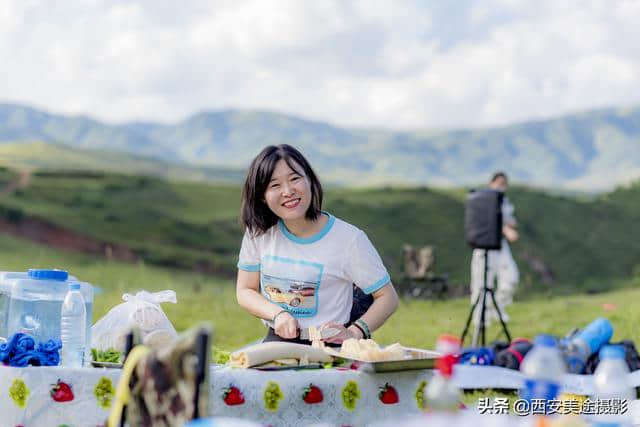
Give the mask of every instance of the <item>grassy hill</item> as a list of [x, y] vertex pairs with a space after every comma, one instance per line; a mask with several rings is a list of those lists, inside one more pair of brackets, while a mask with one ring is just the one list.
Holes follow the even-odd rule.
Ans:
[[[3, 198], [0, 205], [19, 211], [25, 216], [36, 216], [61, 227], [105, 241], [126, 245], [137, 251], [145, 261], [172, 267], [194, 269], [211, 264], [212, 268], [228, 275], [232, 274], [231, 266], [235, 265], [238, 243], [241, 238], [241, 231], [235, 218], [239, 202], [238, 187], [219, 185], [214, 186], [195, 182], [172, 183], [151, 177], [114, 174], [103, 172], [66, 171], [62, 172], [40, 171], [32, 174], [29, 186]], [[224, 200], [228, 206], [216, 203]]]
[[225, 182], [240, 182], [244, 177], [244, 170], [222, 167], [200, 167], [174, 163], [119, 151], [95, 150], [76, 148], [66, 145], [36, 141], [31, 142], [17, 142], [0, 144], [0, 166], [30, 169], [68, 171], [79, 170], [83, 171], [94, 170], [113, 172], [117, 173], [155, 176], [172, 179]]
[[[130, 247], [147, 263], [190, 270], [214, 272], [223, 277], [233, 277], [242, 233], [237, 220], [241, 192], [237, 185], [196, 182], [176, 182], [145, 176], [126, 175], [102, 172], [64, 171], [37, 171], [32, 174], [29, 185], [0, 199], [0, 214], [15, 222], [27, 217], [38, 217], [82, 234]], [[640, 186], [636, 185], [589, 199], [558, 195], [552, 196], [534, 189], [514, 188], [509, 195], [516, 207], [522, 239], [511, 247], [522, 273], [520, 293], [567, 293], [580, 289], [592, 292], [602, 291], [610, 287], [612, 278], [628, 278], [638, 270], [637, 254], [640, 249], [640, 232], [637, 227]], [[407, 188], [351, 189], [329, 188], [326, 193], [325, 209], [365, 230], [377, 248], [395, 280], [400, 281], [402, 268], [401, 252], [403, 244], [421, 245], [430, 244], [436, 247], [436, 273], [449, 273], [451, 284], [459, 289], [466, 289], [468, 283], [470, 250], [463, 241], [464, 190], [438, 191], [426, 188]], [[9, 179], [12, 171], [0, 171], [0, 181]]]
[[0, 104], [0, 142], [41, 140], [67, 144], [76, 148], [123, 152], [157, 158], [169, 163], [180, 162], [193, 165], [243, 169], [266, 144], [289, 143], [301, 148], [326, 182], [359, 186], [395, 183], [460, 186], [484, 182], [496, 169], [505, 169], [517, 181], [549, 186], [559, 186], [591, 191], [607, 189], [640, 177], [640, 108], [610, 108], [569, 115], [548, 120], [525, 122], [497, 128], [481, 129], [395, 131], [341, 128], [325, 123], [271, 112], [234, 110], [198, 113], [174, 124], [152, 123], [130, 123], [111, 125], [83, 116], [67, 116], [49, 113], [25, 106], [12, 104]]

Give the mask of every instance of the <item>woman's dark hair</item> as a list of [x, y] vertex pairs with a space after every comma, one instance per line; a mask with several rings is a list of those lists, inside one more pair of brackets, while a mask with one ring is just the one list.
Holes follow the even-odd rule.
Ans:
[[305, 216], [310, 220], [316, 220], [321, 213], [323, 193], [322, 187], [316, 175], [305, 157], [295, 148], [287, 144], [283, 144], [275, 146], [268, 146], [261, 151], [252, 162], [248, 170], [242, 193], [241, 221], [247, 230], [255, 236], [262, 234], [278, 222], [278, 218], [267, 205], [264, 199], [264, 195], [274, 170], [278, 161], [283, 159], [291, 169], [308, 178], [310, 183], [311, 202]]

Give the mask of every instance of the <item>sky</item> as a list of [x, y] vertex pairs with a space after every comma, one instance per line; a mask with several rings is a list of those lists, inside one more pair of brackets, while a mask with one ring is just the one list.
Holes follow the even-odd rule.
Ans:
[[640, 105], [640, 0], [581, 1], [577, 0], [455, 0], [334, 1], [274, 0], [191, 1], [3, 0], [0, 6], [0, 53], [3, 77], [0, 81], [0, 102], [16, 102], [58, 113], [87, 115], [107, 122], [148, 121], [177, 122], [197, 112], [230, 109], [255, 109], [277, 111], [348, 127], [400, 129], [428, 129], [489, 127], [612, 106]]

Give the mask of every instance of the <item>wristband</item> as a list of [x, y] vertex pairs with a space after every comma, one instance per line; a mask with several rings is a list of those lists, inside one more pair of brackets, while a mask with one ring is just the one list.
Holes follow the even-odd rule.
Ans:
[[371, 338], [371, 333], [369, 328], [366, 322], [361, 318], [357, 320], [354, 323], [362, 329], [364, 333], [364, 338], [367, 339]]
[[352, 322], [352, 326], [354, 326], [361, 331], [362, 335], [363, 340], [364, 339], [366, 338], [366, 334], [364, 330], [361, 326], [354, 322], [353, 324]]
[[281, 314], [284, 313], [288, 313], [288, 310], [284, 309], [282, 309], [282, 310], [275, 314], [272, 319], [272, 322], [275, 322], [276, 318]]

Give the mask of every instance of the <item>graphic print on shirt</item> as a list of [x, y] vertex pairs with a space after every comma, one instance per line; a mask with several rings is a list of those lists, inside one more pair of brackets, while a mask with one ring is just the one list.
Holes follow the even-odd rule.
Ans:
[[262, 258], [260, 276], [262, 293], [269, 300], [279, 305], [290, 312], [295, 317], [311, 317], [316, 315], [318, 308], [318, 293], [323, 271], [323, 265], [318, 263], [282, 257], [268, 255]]

